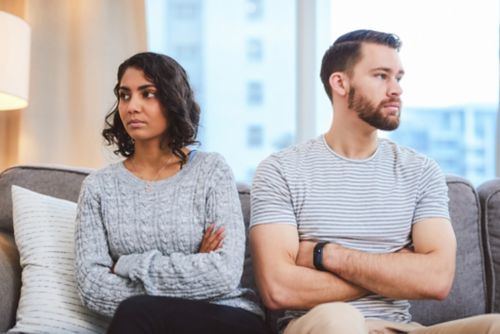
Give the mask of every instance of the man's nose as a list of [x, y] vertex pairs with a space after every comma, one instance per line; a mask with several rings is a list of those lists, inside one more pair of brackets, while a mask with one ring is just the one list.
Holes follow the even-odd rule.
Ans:
[[399, 81], [395, 79], [394, 78], [391, 82], [388, 92], [388, 95], [391, 96], [400, 96], [403, 92], [401, 85]]

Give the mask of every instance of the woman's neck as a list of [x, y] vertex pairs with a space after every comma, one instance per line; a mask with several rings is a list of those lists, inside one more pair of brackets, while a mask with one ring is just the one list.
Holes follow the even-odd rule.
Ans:
[[[136, 149], [132, 156], [125, 160], [124, 164], [132, 173], [143, 180], [154, 181], [167, 178], [176, 174], [181, 168], [182, 159], [177, 156], [171, 151], [162, 150], [158, 148], [154, 150], [152, 149], [145, 150], [137, 146]], [[187, 154], [186, 150], [183, 149], [184, 153]]]

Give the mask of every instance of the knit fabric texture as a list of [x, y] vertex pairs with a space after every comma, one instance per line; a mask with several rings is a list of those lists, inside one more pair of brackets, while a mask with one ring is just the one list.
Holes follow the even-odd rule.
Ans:
[[[243, 268], [245, 244], [245, 229], [238, 195], [233, 175], [221, 155], [214, 153], [199, 152], [174, 176], [158, 181], [144, 181], [132, 174], [121, 162], [112, 164], [91, 174], [84, 180], [78, 202], [75, 250], [76, 254], [76, 273], [78, 289], [83, 302], [89, 308], [104, 315], [112, 316], [120, 302], [131, 296], [143, 294], [175, 297], [206, 301], [218, 304], [237, 307], [262, 315], [260, 307], [250, 300], [255, 300], [255, 291], [241, 287], [240, 281]], [[208, 253], [198, 253], [205, 230], [212, 224], [225, 228], [222, 248]]]

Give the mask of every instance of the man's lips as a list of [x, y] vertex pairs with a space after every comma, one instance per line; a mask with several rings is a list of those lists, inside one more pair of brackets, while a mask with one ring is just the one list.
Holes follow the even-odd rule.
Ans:
[[392, 114], [398, 114], [400, 110], [401, 106], [401, 105], [400, 101], [396, 100], [389, 100], [382, 103], [382, 107], [389, 110]]
[[399, 110], [400, 108], [400, 104], [392, 103], [390, 104], [384, 104], [383, 107], [388, 108], [395, 108]]

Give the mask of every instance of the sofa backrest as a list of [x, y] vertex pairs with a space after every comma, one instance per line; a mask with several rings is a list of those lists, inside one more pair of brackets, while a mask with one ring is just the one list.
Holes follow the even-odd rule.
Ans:
[[410, 311], [415, 321], [428, 325], [488, 312], [490, 307], [490, 300], [488, 292], [488, 285], [491, 280], [491, 273], [486, 269], [490, 267], [487, 256], [483, 256], [483, 230], [480, 222], [481, 210], [477, 193], [472, 184], [463, 178], [452, 176], [447, 176], [447, 180], [450, 201], [449, 206], [452, 224], [457, 238], [457, 251], [455, 280], [448, 298], [442, 301], [424, 300], [412, 301]]
[[[456, 276], [450, 296], [445, 301], [412, 301], [412, 312], [415, 321], [429, 324], [487, 312], [491, 310], [491, 295], [493, 278], [489, 261], [492, 255], [483, 256], [481, 235], [486, 236], [486, 232], [482, 228], [480, 222], [481, 211], [478, 196], [473, 186], [463, 178], [448, 176], [447, 181], [449, 189], [451, 219], [457, 236], [458, 247]], [[91, 170], [49, 166], [18, 166], [5, 170], [0, 176], [0, 297], [0, 332], [10, 329], [14, 323], [21, 283], [20, 278], [19, 256], [16, 249], [13, 236], [12, 219], [11, 185], [15, 184], [43, 194], [73, 201], [77, 200], [82, 181]], [[247, 185], [239, 184], [238, 189], [246, 226], [248, 226], [250, 214], [250, 190]], [[242, 282], [245, 286], [255, 287], [251, 264], [250, 254], [247, 246], [244, 271]], [[496, 223], [498, 244], [497, 252], [500, 252], [500, 223]], [[500, 203], [496, 203], [496, 217], [499, 218]], [[500, 301], [500, 296], [497, 296], [497, 308]]]
[[[15, 246], [13, 232], [11, 186], [16, 185], [51, 196], [76, 202], [78, 197], [82, 181], [92, 170], [91, 169], [71, 168], [64, 166], [18, 166], [8, 169], [0, 174], [0, 297], [0, 332], [6, 331], [14, 325], [21, 284], [21, 269], [19, 265], [19, 255]], [[246, 227], [248, 226], [250, 214], [250, 188], [244, 184], [238, 184], [238, 190]], [[249, 249], [247, 244], [245, 255], [245, 264], [242, 279], [242, 286], [256, 289], [253, 274]], [[254, 301], [260, 303], [259, 298]]]
[[0, 230], [9, 232], [13, 232], [12, 214], [11, 185], [16, 185], [41, 193], [51, 196], [76, 202], [78, 198], [80, 187], [83, 180], [91, 170], [89, 169], [74, 169], [66, 167], [44, 166], [18, 166], [5, 170], [0, 176]]

